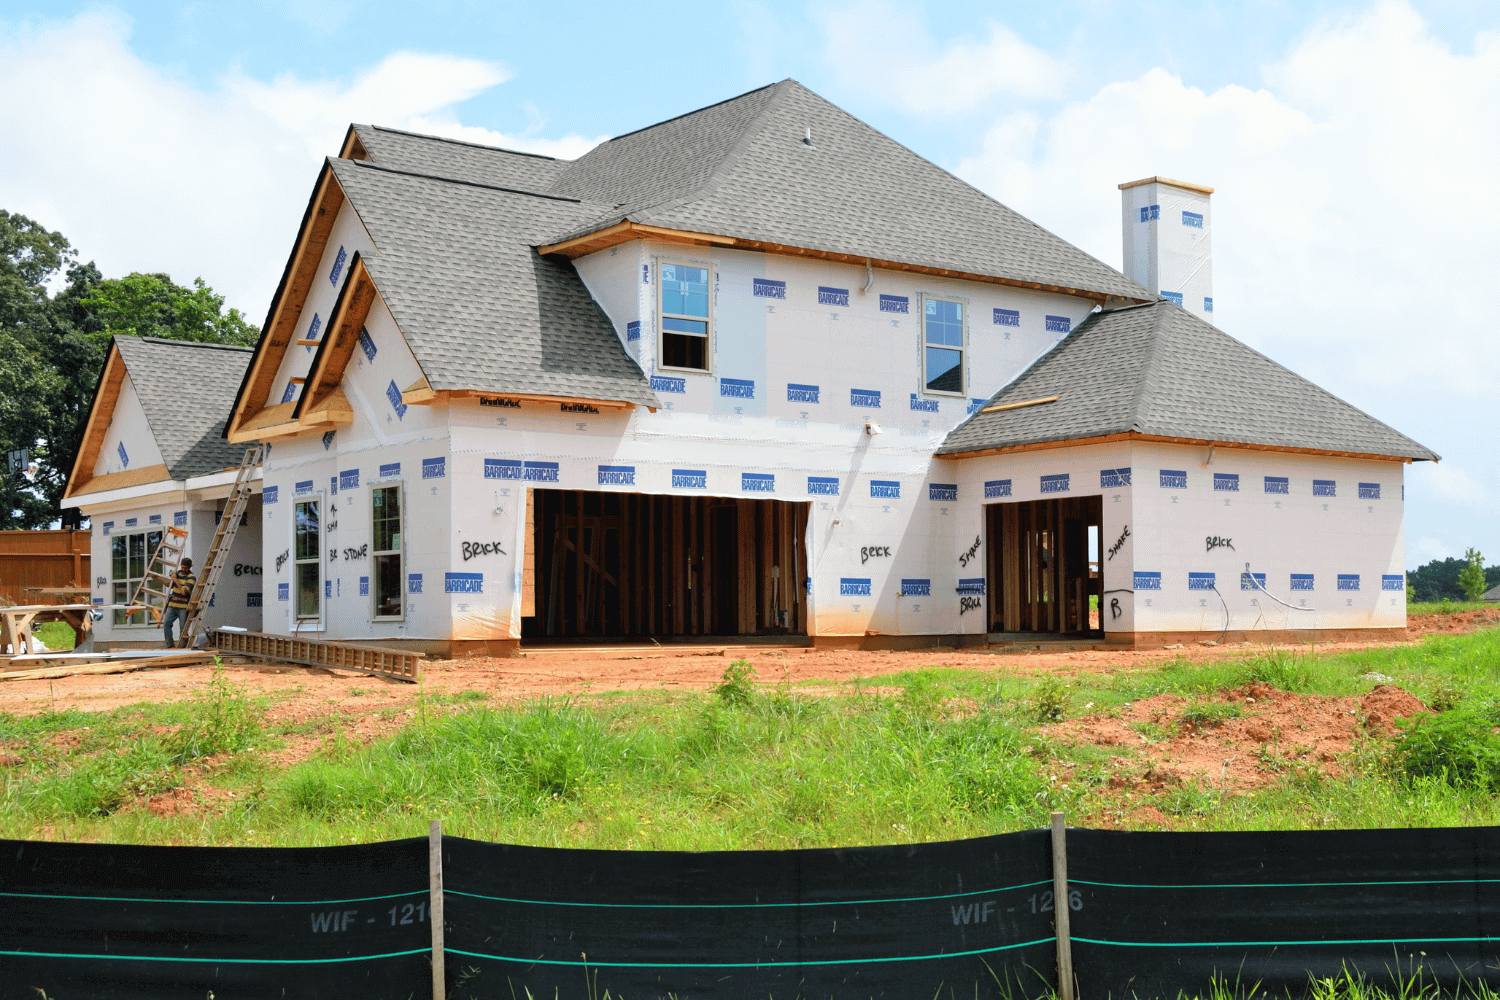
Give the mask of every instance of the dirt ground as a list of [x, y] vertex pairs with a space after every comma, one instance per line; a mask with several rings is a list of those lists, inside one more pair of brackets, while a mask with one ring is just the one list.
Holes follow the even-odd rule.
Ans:
[[[759, 646], [643, 646], [533, 650], [519, 659], [472, 659], [423, 663], [421, 684], [286, 665], [230, 666], [235, 681], [256, 692], [276, 695], [269, 713], [272, 723], [303, 724], [308, 731], [269, 756], [284, 766], [306, 757], [332, 738], [365, 743], [400, 730], [420, 709], [417, 694], [449, 696], [483, 691], [489, 704], [539, 697], [653, 689], [702, 691], [718, 681], [725, 667], [736, 658], [752, 662], [762, 683], [824, 681], [838, 683], [926, 667], [1061, 673], [1145, 669], [1178, 657], [1201, 661], [1255, 655], [1272, 647], [1248, 645], [1192, 645], [1172, 650], [1059, 652], [1011, 647], [1003, 651], [845, 651]], [[1237, 717], [1196, 729], [1179, 721], [1185, 699], [1166, 695], [1134, 703], [1116, 718], [1090, 716], [1049, 727], [1048, 734], [1064, 741], [1133, 748], [1129, 760], [1122, 756], [1113, 782], [1124, 809], [1134, 797], [1186, 782], [1227, 793], [1257, 787], [1290, 768], [1312, 765], [1328, 773], [1361, 732], [1388, 730], [1391, 719], [1423, 708], [1415, 697], [1384, 685], [1362, 699], [1305, 697], [1259, 688], [1218, 695], [1236, 708]], [[143, 701], [171, 701], [195, 696], [207, 686], [211, 667], [183, 668], [0, 683], [0, 712], [25, 714], [73, 708], [96, 711]], [[1496, 624], [1497, 611], [1413, 617], [1409, 621], [1408, 642], [1433, 634], [1460, 634]], [[1317, 646], [1319, 652], [1372, 648], [1390, 643], [1344, 643]], [[1072, 774], [1063, 762], [1056, 779], [1067, 782]], [[173, 811], [177, 803], [161, 802], [162, 810]]]

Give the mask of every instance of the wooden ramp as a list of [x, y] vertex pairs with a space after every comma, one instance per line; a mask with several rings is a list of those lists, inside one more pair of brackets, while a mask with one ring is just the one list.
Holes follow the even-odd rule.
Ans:
[[213, 634], [216, 649], [264, 659], [383, 676], [414, 683], [418, 680], [418, 666], [423, 654], [380, 647], [238, 631], [218, 630]]

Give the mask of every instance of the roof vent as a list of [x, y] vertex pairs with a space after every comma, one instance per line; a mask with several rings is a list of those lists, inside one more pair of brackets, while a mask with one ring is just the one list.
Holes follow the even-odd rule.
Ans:
[[806, 128], [805, 136], [801, 143], [809, 149], [816, 149], [812, 139], [810, 126]]

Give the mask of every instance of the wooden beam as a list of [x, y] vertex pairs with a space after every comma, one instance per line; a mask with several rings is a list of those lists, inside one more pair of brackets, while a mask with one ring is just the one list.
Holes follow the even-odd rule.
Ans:
[[420, 379], [402, 391], [402, 402], [407, 405], [423, 405], [436, 399], [438, 395], [431, 387], [427, 378], [424, 374]]
[[552, 403], [572, 405], [587, 405], [602, 409], [622, 410], [632, 408], [637, 404], [627, 401], [600, 399], [588, 397], [566, 396], [530, 393], [499, 392], [470, 389], [457, 389], [453, 390], [436, 390], [437, 395], [451, 399], [477, 399], [481, 398], [515, 400], [526, 402]]
[[1152, 176], [1137, 180], [1118, 184], [1118, 189], [1122, 190], [1152, 183], [1160, 183], [1211, 196], [1214, 192], [1214, 188], [1171, 179], [1159, 176]]
[[320, 422], [311, 417], [325, 400], [338, 391], [342, 383], [345, 369], [357, 346], [359, 337], [378, 292], [360, 253], [356, 252], [349, 264], [349, 272], [327, 324], [327, 331], [306, 378], [306, 389], [298, 402], [298, 419], [311, 423]]
[[1183, 438], [1128, 432], [1082, 438], [1066, 439], [976, 450], [962, 453], [938, 454], [935, 458], [951, 461], [997, 455], [1056, 449], [1122, 441], [1136, 441], [1165, 443], [1267, 452], [1301, 454], [1379, 461], [1409, 463], [1414, 460], [1408, 457], [1233, 442]]
[[352, 407], [340, 386], [326, 395], [309, 410], [303, 413], [298, 422], [306, 426], [322, 428], [327, 425], [342, 426], [352, 423], [353, 419]]
[[171, 481], [170, 474], [165, 463], [151, 466], [133, 469], [91, 477], [81, 488], [74, 489], [69, 495], [82, 496], [157, 482]]
[[1044, 397], [984, 407], [981, 412], [990, 413], [1025, 408], [1057, 401], [1060, 397], [1056, 395]]
[[[579, 237], [538, 247], [541, 255], [559, 254], [573, 259], [634, 240], [649, 239], [692, 245], [716, 245], [785, 255], [806, 257], [886, 270], [933, 275], [1058, 293], [1084, 298], [1102, 305], [1110, 296], [1101, 292], [865, 256], [707, 233], [677, 230], [640, 224], [627, 220]], [[1152, 301], [1147, 299], [1127, 299], [1136, 302]]]
[[122, 357], [112, 339], [96, 393], [93, 400], [79, 449], [64, 494], [65, 498], [88, 492], [99, 492], [86, 488], [93, 475], [107, 430], [111, 422], [126, 373]]

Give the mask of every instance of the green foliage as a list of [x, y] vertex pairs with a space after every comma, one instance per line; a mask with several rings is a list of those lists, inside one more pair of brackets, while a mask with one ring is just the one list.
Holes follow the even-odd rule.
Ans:
[[1072, 699], [1072, 695], [1069, 684], [1056, 676], [1045, 677], [1033, 690], [1031, 701], [1031, 715], [1034, 720], [1043, 724], [1062, 720], [1065, 715]]
[[206, 693], [192, 702], [193, 721], [164, 740], [164, 749], [174, 765], [220, 753], [235, 753], [249, 748], [260, 733], [260, 712], [248, 698], [243, 687], [231, 683], [222, 667], [215, 667]]
[[[1459, 579], [1460, 574], [1469, 564], [1469, 559], [1450, 558], [1432, 561], [1407, 574], [1408, 597], [1409, 604], [1434, 603], [1444, 600], [1457, 602], [1465, 600], [1467, 595]], [[1500, 565], [1484, 568], [1485, 589], [1500, 584]]]
[[195, 278], [191, 289], [178, 285], [165, 273], [133, 273], [123, 278], [103, 280], [94, 285], [82, 302], [108, 335], [122, 334], [214, 343], [254, 345], [260, 331], [245, 321], [237, 309], [223, 310], [224, 297], [216, 294], [201, 278]]
[[1458, 584], [1468, 601], [1477, 601], [1487, 588], [1482, 554], [1474, 548], [1467, 548], [1464, 559], [1465, 564], [1458, 574]]
[[1198, 730], [1220, 726], [1227, 721], [1240, 715], [1240, 709], [1236, 704], [1227, 702], [1214, 702], [1194, 701], [1185, 707], [1180, 716], [1180, 723], [1185, 728]]
[[720, 683], [712, 687], [711, 691], [727, 705], [740, 706], [749, 706], [754, 699], [756, 671], [747, 660], [738, 660], [731, 663], [722, 673]]
[[1396, 774], [1406, 781], [1428, 778], [1441, 780], [1453, 786], [1493, 792], [1500, 789], [1500, 738], [1495, 734], [1492, 719], [1468, 709], [1457, 708], [1432, 717], [1419, 717], [1410, 723], [1391, 749], [1391, 764]]

